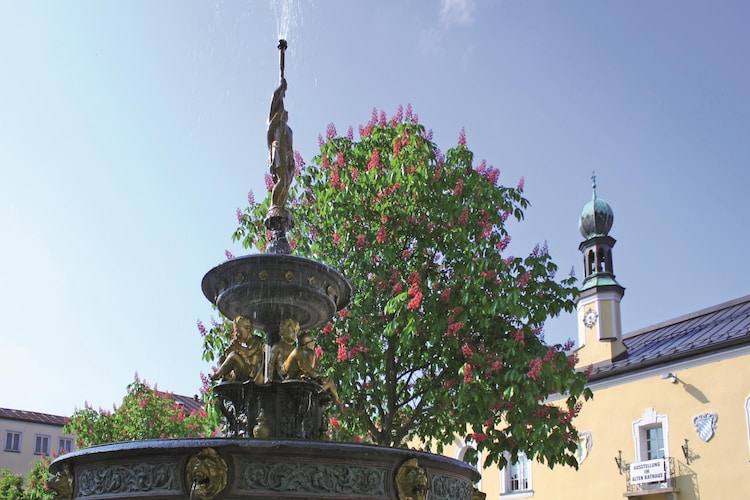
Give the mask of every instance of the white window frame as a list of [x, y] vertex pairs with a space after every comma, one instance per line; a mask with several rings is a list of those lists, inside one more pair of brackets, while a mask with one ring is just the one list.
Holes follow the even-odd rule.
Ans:
[[[59, 444], [58, 449], [58, 453], [63, 454], [68, 453], [74, 451], [74, 441], [72, 438], [60, 437], [58, 442]], [[69, 444], [68, 449], [63, 444]]]
[[[533, 488], [532, 477], [533, 477], [531, 460], [523, 452], [519, 452], [518, 457], [518, 462], [512, 466], [510, 462], [510, 454], [506, 452], [505, 456], [507, 460], [507, 464], [500, 472], [500, 484], [501, 498], [508, 499], [530, 497], [534, 495]], [[527, 473], [526, 482], [528, 488], [515, 490], [512, 489], [512, 476], [513, 470], [520, 466], [523, 467]]]
[[665, 458], [671, 457], [669, 450], [669, 432], [668, 419], [667, 415], [657, 414], [653, 408], [646, 408], [641, 418], [633, 422], [633, 436], [635, 448], [635, 462], [647, 461], [648, 451], [646, 437], [646, 431], [655, 427], [661, 427], [664, 447], [664, 454]]
[[[6, 452], [21, 453], [22, 449], [22, 439], [23, 433], [19, 431], [10, 430], [6, 430], [4, 436], [4, 445], [3, 450]], [[17, 449], [12, 448], [7, 446], [8, 442], [8, 439], [10, 435], [18, 436], [17, 443]]]
[[[50, 456], [50, 448], [51, 436], [39, 434], [35, 434], [34, 455], [39, 455]], [[45, 443], [46, 439], [46, 450], [40, 450], [40, 443]]]
[[482, 457], [481, 452], [477, 449], [475, 444], [471, 442], [460, 442], [456, 453], [455, 458], [463, 463], [466, 454], [470, 449], [475, 451], [477, 455], [477, 465], [466, 464], [475, 468], [480, 474], [480, 479], [475, 485], [477, 489], [481, 490], [481, 486], [482, 480], [481, 481], [482, 465]]
[[750, 395], [747, 396], [744, 406], [748, 431], [747, 435], [748, 441], [748, 449], [750, 452]]

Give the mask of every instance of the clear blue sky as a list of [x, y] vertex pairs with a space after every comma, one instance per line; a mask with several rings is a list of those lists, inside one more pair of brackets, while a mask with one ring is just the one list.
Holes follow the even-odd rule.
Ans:
[[[265, 126], [271, 94], [278, 81], [279, 14], [269, 1], [156, 1], [0, 2], [0, 285], [0, 406], [67, 415], [86, 401], [105, 408], [120, 401], [135, 372], [163, 389], [189, 395], [198, 392], [203, 364], [196, 319], [209, 321], [213, 311], [199, 289], [202, 275], [224, 259], [224, 249], [243, 254], [231, 241], [237, 207], [245, 207], [249, 189], [264, 198]], [[744, 1], [416, 1], [300, 1], [292, 4], [287, 61], [287, 101], [296, 147], [307, 161], [316, 153], [317, 138], [331, 121], [342, 131], [367, 121], [373, 106], [391, 113], [410, 102], [443, 150], [455, 144], [462, 127], [473, 152], [502, 171], [501, 180], [514, 186], [523, 175], [531, 205], [524, 223], [513, 225], [511, 250], [520, 256], [546, 240], [562, 274], [582, 272], [577, 223], [581, 208], [591, 197], [591, 170], [597, 170], [599, 195], [614, 208], [614, 265], [617, 278], [627, 290], [621, 306], [625, 332], [748, 294], [750, 119], [750, 4]], [[547, 325], [547, 338], [558, 343], [577, 336], [575, 320], [568, 316]]]

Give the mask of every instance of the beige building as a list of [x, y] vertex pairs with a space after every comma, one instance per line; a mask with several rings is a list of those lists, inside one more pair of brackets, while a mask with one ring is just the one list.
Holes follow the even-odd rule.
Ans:
[[32, 468], [31, 463], [38, 461], [44, 456], [56, 455], [75, 450], [75, 439], [73, 435], [63, 433], [63, 427], [67, 419], [60, 416], [14, 409], [0, 408], [0, 429], [2, 433], [3, 447], [0, 457], [0, 468], [9, 468], [13, 473], [25, 476]]
[[[614, 278], [612, 249], [616, 241], [609, 235], [613, 219], [612, 209], [594, 193], [592, 201], [585, 206], [581, 215], [580, 229], [584, 239], [580, 246], [584, 259], [584, 277], [577, 305], [579, 369], [591, 368], [590, 384], [595, 397], [586, 403], [575, 422], [581, 436], [578, 455], [579, 470], [559, 466], [552, 470], [536, 462], [524, 460], [501, 471], [491, 467], [483, 471], [480, 488], [491, 499], [533, 498], [546, 500], [638, 498], [650, 500], [674, 499], [687, 500], [750, 499], [750, 296], [746, 296], [624, 335], [621, 330], [620, 303], [625, 290]], [[453, 456], [459, 458], [476, 451], [458, 442]]]

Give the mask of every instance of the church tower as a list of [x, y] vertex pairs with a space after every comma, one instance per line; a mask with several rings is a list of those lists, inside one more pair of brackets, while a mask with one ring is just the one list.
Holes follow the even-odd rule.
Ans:
[[609, 234], [614, 218], [613, 212], [610, 206], [596, 195], [596, 177], [592, 174], [593, 190], [593, 199], [583, 207], [579, 222], [579, 229], [585, 240], [579, 245], [584, 261], [584, 277], [576, 307], [577, 311], [579, 337], [577, 354], [579, 359], [578, 366], [582, 367], [603, 362], [610, 362], [626, 351], [622, 339], [622, 332], [620, 310], [620, 302], [626, 290], [614, 279], [612, 249], [616, 241]]

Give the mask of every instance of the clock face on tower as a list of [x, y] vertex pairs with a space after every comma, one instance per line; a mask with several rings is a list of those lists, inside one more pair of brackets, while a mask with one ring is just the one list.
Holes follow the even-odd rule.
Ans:
[[585, 313], [583, 317], [583, 324], [588, 328], [592, 328], [596, 323], [598, 319], [598, 313], [592, 309], [588, 309]]

